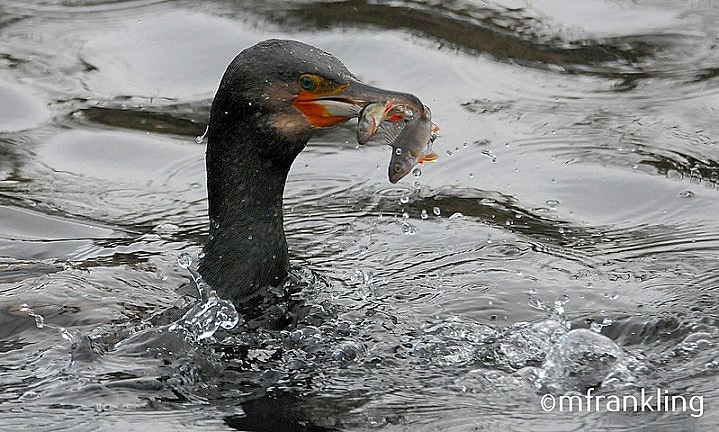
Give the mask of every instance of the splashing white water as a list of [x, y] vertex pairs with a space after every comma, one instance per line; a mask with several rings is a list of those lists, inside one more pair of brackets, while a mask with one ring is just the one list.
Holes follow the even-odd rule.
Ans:
[[188, 271], [201, 297], [201, 301], [186, 312], [182, 318], [170, 326], [170, 330], [176, 330], [180, 328], [185, 330], [198, 341], [210, 338], [220, 329], [230, 330], [236, 327], [241, 321], [241, 317], [231, 302], [220, 298], [215, 291], [208, 286], [199, 273], [190, 267], [193, 259], [186, 253], [182, 253], [178, 258], [178, 264]]

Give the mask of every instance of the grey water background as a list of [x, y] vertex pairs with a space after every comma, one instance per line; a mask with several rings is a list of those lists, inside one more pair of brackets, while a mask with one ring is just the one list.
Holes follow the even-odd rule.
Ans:
[[[390, 431], [545, 430], [716, 430], [719, 423], [718, 251], [719, 108], [719, 10], [712, 1], [341, 1], [4, 1], [0, 10], [0, 430], [386, 430]], [[278, 301], [276, 314], [290, 316], [282, 329], [237, 328], [202, 340], [166, 326], [197, 300], [180, 289], [191, 277], [176, 261], [182, 252], [196, 259], [207, 236], [204, 147], [194, 139], [204, 132], [212, 96], [227, 63], [244, 47], [270, 37], [297, 38], [336, 54], [362, 81], [416, 94], [430, 107], [442, 133], [434, 145], [441, 159], [393, 186], [385, 178], [390, 149], [379, 140], [358, 148], [352, 122], [312, 141], [294, 164], [285, 192], [285, 223], [296, 282], [291, 300]], [[545, 412], [539, 403], [542, 394], [577, 394], [594, 385], [604, 394], [638, 394], [642, 389], [703, 398], [703, 412]]]

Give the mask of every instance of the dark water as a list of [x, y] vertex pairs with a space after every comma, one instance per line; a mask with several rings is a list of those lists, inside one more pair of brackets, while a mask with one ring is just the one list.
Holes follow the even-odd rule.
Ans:
[[[718, 319], [719, 183], [719, 10], [714, 2], [632, 1], [449, 1], [342, 2], [36, 1], [4, 0], [0, 8], [0, 430], [388, 430], [392, 431], [479, 430], [712, 430], [719, 422], [719, 324]], [[182, 252], [196, 258], [207, 236], [203, 147], [194, 140], [205, 128], [211, 98], [226, 64], [241, 49], [268, 37], [298, 38], [335, 54], [363, 81], [416, 94], [430, 107], [442, 133], [435, 146], [442, 159], [394, 186], [385, 179], [389, 149], [378, 141], [357, 149], [351, 123], [313, 141], [294, 164], [285, 194], [286, 224], [295, 279], [267, 313], [286, 318], [285, 327], [259, 330], [246, 325], [200, 340], [181, 314], [198, 301], [179, 288], [191, 279], [177, 261]], [[541, 396], [584, 394], [589, 386], [602, 395], [638, 395], [643, 391], [703, 399], [703, 404], [672, 412], [543, 411]]]

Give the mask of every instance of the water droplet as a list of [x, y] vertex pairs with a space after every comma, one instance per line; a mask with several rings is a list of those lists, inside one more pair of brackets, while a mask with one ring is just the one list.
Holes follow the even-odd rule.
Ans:
[[490, 150], [489, 149], [485, 149], [480, 153], [490, 158], [492, 163], [496, 163], [497, 159], [496, 155]]
[[548, 205], [552, 208], [558, 207], [557, 206], [561, 203], [557, 200], [555, 200], [549, 199], [551, 200], [547, 200], [546, 203]]
[[400, 203], [405, 204], [407, 204], [409, 201], [409, 197], [405, 195], [403, 195], [400, 199]]
[[416, 177], [420, 177], [422, 174], [422, 172], [420, 168], [415, 168], [412, 172], [412, 174]]
[[44, 319], [41, 315], [36, 313], [30, 308], [28, 304], [24, 303], [20, 305], [20, 311], [27, 313], [28, 315], [29, 316], [34, 318], [36, 326], [39, 329], [45, 328]]
[[479, 202], [479, 204], [487, 206], [496, 206], [496, 200], [491, 198], [482, 198]]
[[433, 211], [434, 215], [439, 216], [441, 213], [441, 211], [439, 207], [433, 207]]
[[678, 197], [683, 198], [691, 198], [695, 196], [695, 193], [689, 190], [681, 192], [678, 195]]
[[544, 311], [545, 307], [543, 303], [539, 299], [532, 296], [530, 296], [527, 303], [529, 307], [535, 309]]
[[154, 227], [153, 231], [162, 234], [171, 234], [176, 233], [180, 231], [180, 227], [176, 225], [169, 223], [163, 223]]
[[21, 401], [32, 401], [36, 400], [40, 398], [40, 394], [36, 392], [32, 391], [28, 391], [24, 393], [19, 397], [20, 402]]
[[421, 219], [425, 220], [429, 218], [429, 216], [426, 209], [422, 209], [420, 217], [421, 217]]
[[67, 341], [71, 343], [76, 343], [77, 341], [75, 337], [65, 328], [61, 327], [59, 330], [61, 337]]
[[452, 155], [453, 157], [453, 153], [449, 150], [448, 151], [447, 149], [446, 154], [451, 157]]
[[[197, 144], [201, 144], [204, 140], [207, 135], [209, 129], [209, 125], [208, 125], [205, 130], [203, 134], [195, 137], [195, 141]], [[227, 112], [224, 113], [227, 114]]]
[[699, 331], [688, 335], [684, 339], [679, 345], [679, 349], [680, 348], [686, 351], [694, 351], [698, 349], [705, 349], [711, 346], [713, 337], [712, 337], [711, 333]]
[[397, 155], [401, 155], [402, 153], [402, 149], [400, 148], [396, 148], [395, 150], [395, 154]]
[[185, 269], [187, 269], [191, 266], [192, 262], [192, 260], [191, 256], [187, 253], [182, 252], [178, 257], [177, 261], [179, 266]]
[[474, 177], [473, 173], [469, 173], [469, 178], [474, 178]]
[[406, 235], [412, 236], [416, 234], [416, 232], [413, 226], [409, 224], [408, 224], [404, 227], [403, 232]]

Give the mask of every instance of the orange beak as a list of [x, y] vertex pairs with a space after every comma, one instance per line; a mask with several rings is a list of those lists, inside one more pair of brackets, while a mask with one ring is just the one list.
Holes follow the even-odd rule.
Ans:
[[358, 117], [363, 107], [369, 103], [376, 102], [386, 103], [394, 98], [397, 104], [407, 105], [416, 109], [422, 109], [422, 102], [414, 95], [375, 88], [356, 81], [352, 81], [339, 86], [329, 93], [320, 94], [302, 89], [293, 101], [293, 105], [302, 112], [315, 128], [324, 128], [334, 126], [350, 119]]

